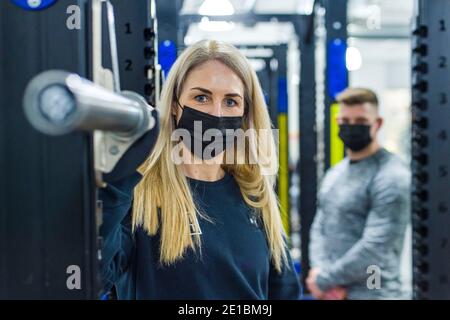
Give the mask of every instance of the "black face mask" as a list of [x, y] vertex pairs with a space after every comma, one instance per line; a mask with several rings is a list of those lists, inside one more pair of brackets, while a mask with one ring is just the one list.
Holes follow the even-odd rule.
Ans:
[[339, 136], [343, 142], [346, 147], [353, 151], [360, 151], [367, 147], [372, 141], [372, 137], [370, 135], [370, 131], [371, 125], [358, 125], [340, 124], [339, 127]]
[[[176, 126], [177, 129], [185, 129], [190, 133], [191, 137], [190, 141], [182, 140], [191, 152], [201, 159], [210, 159], [224, 151], [228, 147], [234, 144], [234, 131], [242, 127], [243, 116], [231, 117], [219, 117], [208, 114], [186, 106], [182, 107], [182, 114]], [[216, 129], [210, 131], [211, 135], [205, 135], [205, 132], [210, 129]], [[216, 135], [220, 134], [223, 140], [216, 139]], [[201, 122], [196, 124], [195, 122]]]

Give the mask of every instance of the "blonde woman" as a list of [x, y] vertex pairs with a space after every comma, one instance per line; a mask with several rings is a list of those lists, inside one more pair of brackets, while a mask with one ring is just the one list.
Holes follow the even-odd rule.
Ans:
[[[159, 106], [159, 132], [155, 143], [148, 156], [133, 175], [112, 182], [99, 192], [103, 203], [103, 224], [100, 230], [104, 240], [101, 270], [105, 291], [115, 287], [118, 299], [299, 299], [300, 285], [285, 243], [279, 208], [274, 188], [274, 177], [267, 168], [277, 163], [274, 136], [258, 133], [272, 128], [259, 82], [247, 59], [232, 45], [215, 41], [201, 41], [185, 50], [173, 65], [163, 89]], [[248, 145], [238, 150], [231, 142], [227, 132], [218, 148], [209, 153], [205, 139], [199, 143], [173, 133], [180, 132], [195, 135], [199, 133], [194, 124], [201, 124], [201, 135], [209, 129], [221, 132], [252, 129], [255, 134], [247, 137]], [[257, 152], [268, 162], [249, 161]], [[236, 151], [231, 163], [226, 155]]]

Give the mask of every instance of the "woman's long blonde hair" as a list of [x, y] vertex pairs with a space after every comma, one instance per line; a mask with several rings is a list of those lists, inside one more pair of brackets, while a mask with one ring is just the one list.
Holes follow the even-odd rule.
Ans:
[[[195, 251], [201, 247], [200, 235], [191, 232], [191, 226], [198, 226], [199, 211], [194, 202], [188, 182], [180, 166], [175, 164], [172, 159], [172, 150], [177, 143], [170, 139], [175, 127], [172, 111], [181, 92], [185, 80], [190, 70], [203, 63], [213, 59], [222, 62], [236, 73], [244, 84], [244, 98], [247, 108], [243, 122], [243, 129], [253, 128], [258, 136], [259, 129], [271, 130], [272, 126], [258, 79], [248, 60], [233, 45], [211, 40], [205, 40], [192, 45], [183, 52], [172, 67], [161, 92], [161, 100], [158, 106], [160, 113], [160, 132], [152, 152], [138, 170], [144, 176], [134, 191], [133, 216], [133, 228], [140, 226], [151, 236], [160, 231], [160, 263], [168, 265], [182, 258], [189, 247]], [[273, 265], [280, 272], [283, 264], [287, 261], [285, 238], [278, 201], [274, 191], [275, 175], [266, 175], [262, 164], [247, 162], [240, 164], [222, 164], [223, 169], [233, 176], [239, 186], [244, 200], [251, 207], [261, 216], [264, 227]], [[266, 158], [265, 164], [273, 167], [278, 164], [277, 153], [273, 136], [265, 135], [266, 139], [262, 143], [263, 135], [250, 140], [246, 153], [258, 150], [259, 154]]]

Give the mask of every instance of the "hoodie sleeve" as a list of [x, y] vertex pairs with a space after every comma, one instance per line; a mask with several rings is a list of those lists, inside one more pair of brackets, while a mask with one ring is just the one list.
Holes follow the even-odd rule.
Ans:
[[310, 232], [309, 253], [310, 263], [312, 268], [316, 267], [320, 268], [328, 264], [328, 259], [325, 250], [325, 243], [326, 239], [322, 232], [322, 227], [324, 219], [325, 219], [323, 211], [319, 207], [313, 221]]
[[103, 222], [100, 228], [100, 235], [103, 240], [103, 244], [101, 252], [102, 256], [100, 267], [100, 274], [104, 292], [108, 292], [117, 280], [126, 269], [134, 246], [134, 240], [131, 225], [131, 212], [133, 194], [133, 190], [142, 177], [137, 171], [133, 174], [114, 182], [108, 183], [106, 187], [99, 190], [99, 198], [103, 203]]
[[292, 259], [288, 251], [287, 253], [288, 262], [283, 265], [281, 274], [273, 267], [272, 263], [270, 264], [269, 281], [269, 289], [268, 300], [299, 300], [301, 297], [301, 286], [299, 278], [295, 270]]

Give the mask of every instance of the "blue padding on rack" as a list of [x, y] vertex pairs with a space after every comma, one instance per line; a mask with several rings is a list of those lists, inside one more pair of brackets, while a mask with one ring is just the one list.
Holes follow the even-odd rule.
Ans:
[[338, 94], [348, 87], [348, 74], [346, 66], [346, 52], [347, 46], [345, 41], [341, 39], [333, 39], [328, 42], [327, 65], [327, 87], [330, 98], [334, 100], [337, 94]]

